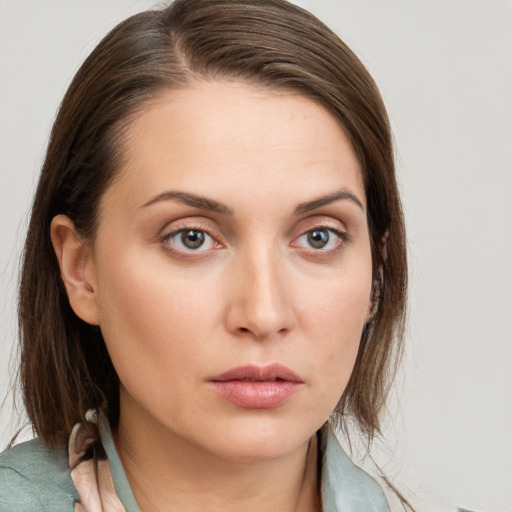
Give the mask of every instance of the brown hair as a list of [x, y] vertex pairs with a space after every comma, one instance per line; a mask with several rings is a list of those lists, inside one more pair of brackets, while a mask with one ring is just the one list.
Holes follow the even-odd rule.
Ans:
[[[364, 329], [354, 371], [334, 414], [340, 419], [351, 415], [369, 439], [379, 430], [379, 418], [401, 350], [405, 307], [407, 271], [404, 226], [395, 176], [392, 141], [387, 115], [377, 87], [360, 61], [332, 31], [309, 13], [283, 0], [178, 0], [165, 9], [139, 13], [122, 22], [104, 38], [80, 68], [67, 91], [52, 130], [48, 149], [37, 189], [25, 246], [19, 300], [19, 319], [21, 346], [21, 381], [26, 408], [36, 433], [46, 443], [53, 446], [66, 441], [75, 422], [82, 421], [88, 408], [104, 408], [115, 427], [119, 412], [119, 381], [108, 354], [99, 328], [81, 321], [70, 307], [50, 238], [50, 223], [57, 214], [69, 215], [81, 235], [93, 241], [100, 198], [122, 164], [124, 132], [139, 111], [164, 90], [186, 87], [192, 80], [235, 79], [275, 89], [293, 90], [322, 104], [339, 121], [353, 145], [361, 163], [367, 199], [374, 274], [375, 312], [372, 322]], [[387, 237], [386, 258], [382, 242]]]

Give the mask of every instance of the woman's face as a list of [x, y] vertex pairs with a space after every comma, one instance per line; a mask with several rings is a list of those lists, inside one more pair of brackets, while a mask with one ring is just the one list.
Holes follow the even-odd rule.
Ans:
[[263, 89], [242, 83], [211, 82], [164, 94], [141, 114], [127, 134], [125, 164], [102, 198], [98, 231], [89, 268], [100, 327], [121, 382], [121, 423], [176, 440], [224, 457], [246, 459], [281, 457], [303, 445], [331, 414], [346, 387], [357, 354], [361, 333], [370, 309], [372, 264], [361, 170], [353, 150], [339, 124], [323, 107], [297, 94]]

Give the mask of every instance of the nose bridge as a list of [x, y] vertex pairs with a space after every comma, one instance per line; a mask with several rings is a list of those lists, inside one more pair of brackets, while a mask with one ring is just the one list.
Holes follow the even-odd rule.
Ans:
[[268, 240], [264, 242], [255, 240], [240, 251], [232, 277], [236, 290], [230, 308], [230, 329], [239, 332], [249, 332], [258, 338], [265, 338], [277, 334], [282, 334], [290, 330], [294, 324], [294, 318], [284, 263], [276, 246]]

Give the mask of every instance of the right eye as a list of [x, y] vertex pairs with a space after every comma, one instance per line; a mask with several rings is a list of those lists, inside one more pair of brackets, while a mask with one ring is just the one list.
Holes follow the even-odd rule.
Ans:
[[192, 228], [192, 229], [186, 228], [188, 229], [181, 229], [170, 234], [164, 237], [165, 243], [172, 246], [175, 249], [190, 252], [199, 252], [208, 250], [215, 247], [215, 242], [211, 236], [206, 231]]

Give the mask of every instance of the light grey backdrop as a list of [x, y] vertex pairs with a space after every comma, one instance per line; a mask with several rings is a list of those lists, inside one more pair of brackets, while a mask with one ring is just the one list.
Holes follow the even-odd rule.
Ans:
[[[398, 162], [410, 240], [411, 295], [408, 348], [397, 392], [399, 407], [386, 426], [387, 441], [377, 446], [377, 458], [384, 463], [386, 471], [418, 493], [435, 493], [441, 500], [488, 512], [512, 512], [512, 200], [512, 2], [504, 0], [296, 0], [333, 27], [365, 63], [378, 82], [388, 107], [396, 137]], [[54, 114], [66, 87], [81, 61], [103, 34], [128, 15], [158, 3], [147, 0], [44, 0], [0, 0], [0, 398], [8, 392], [9, 360], [15, 336], [15, 293], [20, 245], [30, 201]], [[12, 433], [9, 400], [0, 413], [0, 447], [5, 444]]]

